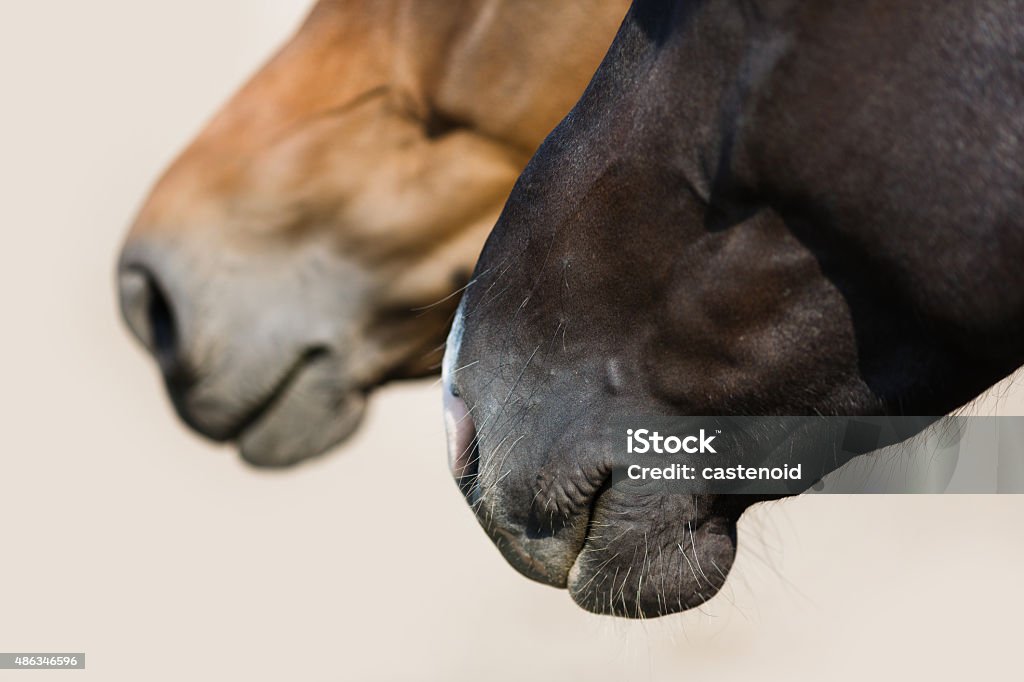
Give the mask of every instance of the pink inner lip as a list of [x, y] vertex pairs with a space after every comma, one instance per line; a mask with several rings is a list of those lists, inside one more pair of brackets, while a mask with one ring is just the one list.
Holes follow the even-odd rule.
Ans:
[[449, 466], [453, 476], [457, 479], [463, 478], [470, 471], [474, 440], [476, 436], [475, 426], [464, 401], [446, 389], [443, 393], [444, 413], [447, 441]]

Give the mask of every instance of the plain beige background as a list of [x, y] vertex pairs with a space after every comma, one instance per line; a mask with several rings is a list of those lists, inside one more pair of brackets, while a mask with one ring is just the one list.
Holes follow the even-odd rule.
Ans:
[[[510, 569], [478, 528], [446, 473], [437, 387], [428, 382], [383, 391], [358, 439], [321, 461], [284, 473], [258, 472], [241, 464], [232, 451], [199, 441], [178, 424], [166, 402], [154, 368], [124, 331], [116, 312], [112, 272], [118, 243], [148, 185], [209, 114], [290, 30], [306, 8], [304, 0], [61, 1], [0, 4], [0, 177], [2, 192], [0, 407], [4, 433], [0, 483], [0, 651], [86, 651], [86, 672], [0, 672], [0, 679], [185, 680], [814, 680], [1011, 678], [1020, 676], [1024, 497], [824, 497], [795, 499], [754, 511], [741, 525], [741, 551], [725, 591], [698, 612], [634, 624], [585, 614], [562, 592], [529, 582]], [[1024, 405], [1019, 393], [1001, 399], [1004, 412]]]

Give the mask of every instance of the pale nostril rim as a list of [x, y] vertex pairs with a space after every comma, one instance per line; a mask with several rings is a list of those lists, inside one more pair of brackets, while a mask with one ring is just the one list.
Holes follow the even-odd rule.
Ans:
[[447, 439], [449, 466], [452, 474], [461, 487], [476, 477], [478, 463], [478, 450], [476, 446], [476, 429], [468, 409], [464, 401], [445, 386], [443, 393], [445, 423]]
[[161, 289], [147, 272], [137, 267], [130, 267], [122, 270], [119, 276], [119, 283], [122, 313], [130, 329], [149, 351], [154, 355], [166, 372], [176, 363], [178, 345], [177, 330], [173, 310]]
[[152, 330], [148, 322], [148, 313], [150, 294], [148, 277], [140, 270], [132, 268], [120, 270], [118, 280], [121, 310], [126, 323], [132, 332], [147, 349], [152, 351], [153, 345], [153, 337]]

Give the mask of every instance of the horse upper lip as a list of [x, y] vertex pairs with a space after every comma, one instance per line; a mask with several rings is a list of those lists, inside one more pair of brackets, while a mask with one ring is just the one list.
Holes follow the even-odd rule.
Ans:
[[460, 481], [464, 494], [477, 515], [478, 519], [507, 560], [520, 572], [531, 579], [556, 587], [567, 588], [570, 574], [591, 537], [593, 520], [602, 496], [610, 484], [610, 478], [596, 490], [586, 505], [573, 520], [573, 526], [583, 525], [584, 529], [582, 538], [579, 544], [561, 555], [551, 554], [544, 558], [547, 548], [542, 545], [546, 542], [564, 543], [564, 536], [557, 538], [553, 528], [539, 530], [541, 521], [535, 519], [522, 527], [509, 527], [495, 521], [495, 516], [502, 516], [479, 501], [480, 491], [477, 478], [475, 474], [467, 485]]

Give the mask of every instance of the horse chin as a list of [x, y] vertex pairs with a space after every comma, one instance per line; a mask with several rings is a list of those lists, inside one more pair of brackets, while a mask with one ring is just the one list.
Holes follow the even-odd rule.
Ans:
[[736, 519], [716, 514], [708, 516], [694, 515], [693, 496], [673, 495], [637, 505], [626, 499], [615, 499], [611, 489], [602, 494], [594, 508], [586, 541], [568, 574], [567, 586], [571, 597], [581, 607], [593, 613], [631, 618], [658, 617], [695, 608], [717, 594], [725, 582], [736, 553]]

